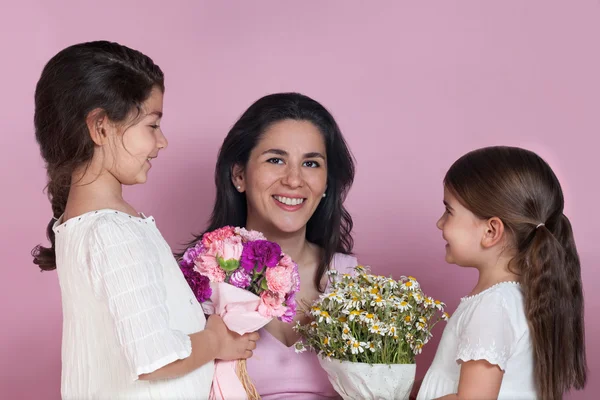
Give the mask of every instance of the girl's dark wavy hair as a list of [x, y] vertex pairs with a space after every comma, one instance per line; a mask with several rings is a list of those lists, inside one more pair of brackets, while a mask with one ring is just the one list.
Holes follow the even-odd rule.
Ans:
[[105, 41], [97, 41], [74, 45], [60, 51], [45, 66], [36, 87], [34, 123], [36, 139], [40, 147], [41, 155], [46, 164], [48, 179], [47, 191], [51, 203], [54, 218], [47, 224], [47, 236], [51, 244], [50, 248], [37, 245], [32, 252], [35, 264], [42, 270], [52, 270], [56, 268], [54, 232], [52, 228], [55, 220], [64, 213], [71, 184], [72, 174], [77, 168], [90, 162], [94, 153], [94, 146], [86, 121], [88, 113], [99, 108], [107, 118], [116, 123], [125, 123], [136, 108], [140, 113], [142, 105], [149, 97], [153, 88], [157, 87], [164, 93], [164, 73], [150, 58], [139, 52], [119, 44]]

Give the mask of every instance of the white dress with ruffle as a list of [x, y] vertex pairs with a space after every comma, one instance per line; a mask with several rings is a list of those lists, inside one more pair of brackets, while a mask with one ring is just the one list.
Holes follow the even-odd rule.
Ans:
[[536, 399], [533, 366], [533, 353], [528, 325], [524, 309], [524, 300], [520, 285], [513, 282], [502, 282], [476, 295], [463, 298], [455, 312], [448, 322], [443, 334], [433, 362], [424, 379], [417, 400], [430, 400], [450, 394], [457, 393], [461, 367], [461, 363], [473, 360], [485, 360], [494, 365], [498, 365], [504, 373], [498, 399]]

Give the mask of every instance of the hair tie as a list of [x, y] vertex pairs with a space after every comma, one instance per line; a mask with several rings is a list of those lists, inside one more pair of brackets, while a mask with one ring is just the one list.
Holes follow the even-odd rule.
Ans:
[[540, 223], [536, 226], [536, 230], [537, 229], [542, 226], [546, 226], [545, 225], [544, 223]]

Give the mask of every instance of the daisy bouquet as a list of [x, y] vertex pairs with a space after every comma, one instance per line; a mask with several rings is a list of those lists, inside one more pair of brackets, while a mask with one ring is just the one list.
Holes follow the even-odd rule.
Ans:
[[[203, 235], [202, 240], [186, 250], [180, 262], [180, 267], [196, 298], [201, 303], [205, 314], [219, 314], [229, 329], [240, 334], [257, 331], [274, 318], [291, 323], [296, 313], [296, 302], [295, 297], [300, 284], [297, 266], [288, 255], [283, 254], [279, 245], [266, 239], [260, 232], [247, 230], [243, 228], [226, 226]], [[244, 398], [260, 399], [245, 369], [245, 360], [231, 362], [216, 360], [211, 399], [228, 400]]]
[[307, 312], [313, 321], [306, 325], [297, 324], [295, 328], [304, 339], [296, 344], [296, 352], [309, 349], [321, 355], [320, 362], [337, 392], [345, 399], [408, 399], [416, 371], [415, 358], [432, 336], [431, 330], [439, 321], [448, 319], [448, 314], [444, 312], [444, 303], [424, 295], [416, 278], [403, 276], [398, 280], [370, 274], [367, 267], [357, 266], [354, 274], [340, 274], [335, 269], [328, 272], [332, 284], [329, 292], [320, 296]]

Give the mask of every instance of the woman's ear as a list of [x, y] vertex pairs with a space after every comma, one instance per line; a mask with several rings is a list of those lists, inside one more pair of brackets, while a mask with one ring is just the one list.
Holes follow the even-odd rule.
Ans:
[[235, 164], [232, 168], [231, 174], [232, 178], [232, 183], [237, 190], [242, 194], [245, 190], [245, 178], [244, 169], [241, 165], [237, 164]]

